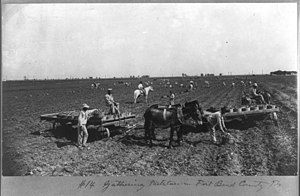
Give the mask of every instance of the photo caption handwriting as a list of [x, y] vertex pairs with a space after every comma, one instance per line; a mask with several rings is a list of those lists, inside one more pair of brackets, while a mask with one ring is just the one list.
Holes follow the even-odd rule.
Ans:
[[[136, 179], [132, 181], [122, 180], [108, 180], [100, 184], [101, 192], [103, 193], [110, 189], [121, 188], [133, 188], [137, 192], [141, 191], [142, 189], [154, 187], [187, 186], [202, 187], [211, 188], [233, 188], [242, 187], [247, 189], [251, 189], [258, 192], [264, 189], [277, 187], [281, 187], [282, 185], [279, 180], [266, 181], [260, 180], [242, 180], [238, 181], [220, 180], [212, 181], [214, 180], [204, 180], [200, 179], [196, 180], [191, 180], [191, 182], [185, 181], [184, 182], [173, 180], [148, 180], [145, 182], [140, 182]], [[77, 189], [85, 190], [89, 190], [94, 189], [98, 187], [99, 189], [99, 185], [96, 181], [90, 180], [85, 180], [87, 179], [81, 181], [77, 186]]]

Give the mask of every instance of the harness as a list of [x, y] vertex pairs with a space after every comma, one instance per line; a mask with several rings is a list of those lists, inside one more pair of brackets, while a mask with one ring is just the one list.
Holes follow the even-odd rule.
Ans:
[[145, 89], [143, 88], [144, 89], [140, 89], [140, 91], [141, 95], [145, 95], [146, 93]]
[[166, 120], [166, 109], [164, 109], [163, 112], [163, 119]]
[[184, 115], [182, 109], [181, 105], [180, 107], [177, 107], [177, 117], [180, 123], [183, 124], [185, 123]]
[[158, 105], [158, 109], [163, 109], [163, 119], [166, 120], [167, 120], [167, 111], [170, 110], [175, 110], [176, 108], [177, 119], [178, 117], [179, 122], [183, 124], [185, 122], [185, 118], [183, 117], [185, 117], [183, 113], [182, 106], [180, 105], [173, 105], [170, 107], [171, 106], [162, 105]]

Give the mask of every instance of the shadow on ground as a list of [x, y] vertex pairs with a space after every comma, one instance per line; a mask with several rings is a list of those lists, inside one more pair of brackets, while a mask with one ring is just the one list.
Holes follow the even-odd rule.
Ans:
[[[54, 142], [56, 143], [58, 148], [59, 148], [70, 145], [76, 145], [77, 143], [78, 131], [76, 126], [59, 126], [55, 129], [50, 129], [40, 132], [42, 131], [36, 131], [30, 134], [37, 135], [39, 135], [44, 137], [48, 137], [55, 138], [58, 140]], [[89, 126], [88, 129], [88, 143], [98, 141], [107, 138], [107, 132], [101, 131], [99, 131], [98, 126]], [[109, 126], [111, 127], [106, 127], [109, 129], [110, 133], [110, 137], [113, 137], [117, 135], [121, 135], [122, 134], [122, 130], [121, 129], [114, 126]]]

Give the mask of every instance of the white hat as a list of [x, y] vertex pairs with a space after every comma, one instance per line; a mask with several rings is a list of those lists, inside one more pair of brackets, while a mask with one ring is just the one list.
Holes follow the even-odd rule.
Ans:
[[112, 91], [112, 88], [108, 88], [108, 91]]
[[258, 86], [257, 83], [254, 83], [253, 86], [257, 87]]
[[82, 106], [82, 108], [89, 108], [89, 107], [85, 102]]
[[193, 81], [190, 81], [190, 83], [193, 83]]

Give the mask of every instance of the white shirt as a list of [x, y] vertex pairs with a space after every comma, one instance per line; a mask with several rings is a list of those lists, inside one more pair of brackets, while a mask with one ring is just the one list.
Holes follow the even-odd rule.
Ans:
[[256, 91], [257, 91], [255, 88], [251, 87], [249, 91], [249, 94], [251, 97], [256, 96], [258, 95]]
[[173, 92], [170, 96], [170, 100], [174, 100], [175, 96], [175, 94]]
[[92, 110], [88, 110], [85, 112], [82, 110], [81, 110], [79, 115], [78, 118], [78, 125], [80, 126], [85, 125], [87, 124], [88, 116], [89, 114], [96, 110], [96, 109]]
[[105, 95], [106, 105], [108, 106], [112, 105], [114, 103], [114, 99], [111, 93], [110, 95], [108, 94]]
[[138, 89], [143, 89], [143, 84], [140, 83], [138, 86]]

